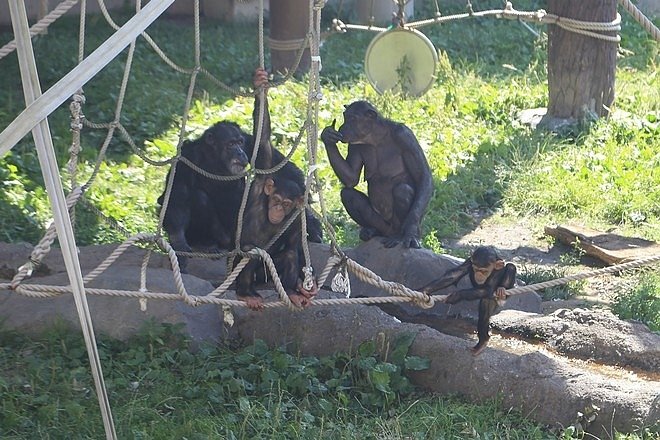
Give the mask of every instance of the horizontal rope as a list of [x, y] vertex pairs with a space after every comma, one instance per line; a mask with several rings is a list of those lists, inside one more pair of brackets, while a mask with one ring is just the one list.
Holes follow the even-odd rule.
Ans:
[[299, 50], [302, 48], [309, 47], [308, 38], [293, 39], [285, 40], [280, 40], [269, 38], [267, 40], [269, 48], [276, 50], [287, 51], [292, 51]]
[[[239, 300], [231, 300], [214, 296], [218, 294], [214, 292], [210, 295], [202, 296], [155, 292], [145, 292], [125, 290], [102, 289], [86, 287], [84, 291], [88, 294], [151, 299], [182, 300], [190, 305], [212, 304], [243, 307], [248, 307], [246, 302]], [[384, 282], [387, 289], [396, 292], [398, 288], [411, 292], [416, 296], [402, 296], [355, 298], [341, 298], [315, 299], [309, 304], [316, 306], [362, 304], [403, 303], [412, 303], [423, 307], [424, 302], [443, 302], [448, 295], [434, 295], [428, 296], [421, 292], [413, 291], [398, 283], [390, 282]], [[660, 262], [660, 255], [659, 255], [592, 271], [526, 286], [506, 290], [507, 296], [527, 293], [599, 275], [627, 270], [649, 264]], [[70, 286], [54, 286], [38, 284], [23, 284], [12, 287], [16, 293], [29, 297], [40, 298], [47, 298], [73, 292]], [[286, 302], [282, 301], [267, 302], [262, 305], [266, 308], [272, 308], [286, 306], [293, 310], [298, 310], [298, 308], [292, 307], [290, 301]], [[0, 283], [0, 290], [12, 290], [11, 283]], [[353, 262], [349, 267], [354, 270], [359, 265]], [[257, 250], [261, 257], [267, 256], [263, 251]], [[420, 302], [420, 297], [426, 300]], [[280, 290], [281, 285], [275, 288]], [[367, 268], [364, 272], [370, 272]], [[325, 270], [323, 275], [327, 276]], [[381, 279], [376, 274], [376, 278]]]
[[[505, 9], [495, 9], [449, 15], [445, 16], [438, 14], [433, 18], [406, 23], [402, 26], [407, 29], [414, 29], [433, 24], [439, 24], [460, 19], [491, 16], [497, 18], [534, 22], [542, 24], [554, 24], [568, 31], [607, 41], [616, 42], [620, 41], [620, 35], [605, 35], [598, 32], [617, 32], [621, 30], [621, 18], [618, 13], [612, 22], [593, 22], [577, 20], [550, 14], [542, 9], [535, 11], [519, 11], [513, 8], [511, 2], [507, 2]], [[371, 26], [347, 24], [338, 19], [333, 19], [333, 30], [340, 32], [345, 32], [349, 29], [382, 32], [389, 28]]]

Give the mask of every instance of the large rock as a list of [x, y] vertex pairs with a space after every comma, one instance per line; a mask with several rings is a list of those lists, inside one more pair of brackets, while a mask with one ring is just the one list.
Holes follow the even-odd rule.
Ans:
[[[183, 324], [183, 331], [190, 335], [193, 340], [198, 341], [206, 340], [217, 341], [224, 336], [221, 317], [217, 305], [188, 306], [181, 301], [157, 300], [149, 300], [146, 305], [146, 310], [142, 311], [139, 299], [127, 297], [86, 294], [95, 331], [119, 339], [123, 340], [137, 333], [147, 321], [175, 324]], [[80, 329], [80, 322], [72, 294], [64, 294], [48, 298], [31, 298], [12, 291], [0, 291], [0, 320], [3, 326], [30, 333], [37, 333], [51, 327], [55, 322], [64, 321]], [[116, 266], [109, 269], [90, 283], [88, 287], [110, 290], [127, 290], [138, 291], [140, 286], [140, 267]], [[177, 293], [171, 271], [163, 269], [148, 269], [147, 291], [162, 293]], [[208, 282], [189, 275], [183, 275], [184, 285], [189, 295], [205, 295], [213, 291], [213, 286]], [[69, 282], [65, 272], [35, 279], [23, 284], [37, 284], [51, 286], [67, 286]]]
[[587, 309], [560, 309], [547, 316], [516, 311], [508, 311], [493, 317], [491, 322], [493, 327], [501, 331], [519, 335], [542, 342], [556, 350], [560, 353], [583, 359], [595, 360], [602, 363], [634, 368], [656, 373], [660, 371], [660, 335], [652, 332], [644, 324], [620, 320], [608, 310], [588, 310]]
[[[400, 283], [412, 289], [418, 289], [440, 276], [446, 271], [460, 264], [463, 260], [447, 255], [439, 255], [425, 249], [386, 248], [377, 240], [370, 240], [353, 249], [346, 250], [347, 256], [380, 276], [385, 280]], [[426, 309], [407, 303], [399, 303], [389, 307], [395, 315], [403, 317], [419, 315], [444, 318], [450, 316], [476, 319], [478, 315], [478, 300], [450, 305], [437, 302], [433, 308]], [[534, 313], [541, 313], [541, 299], [535, 292], [511, 296], [501, 310], [514, 309]], [[378, 287], [359, 280], [355, 275], [350, 274], [352, 296], [382, 297], [390, 295]], [[315, 269], [322, 270], [330, 254], [329, 248], [325, 245], [316, 245], [310, 246]], [[465, 288], [471, 286], [467, 277], [458, 283], [457, 287], [450, 287], [435, 293], [444, 296], [458, 288]], [[326, 287], [331, 283], [333, 272], [326, 282]]]
[[474, 342], [440, 333], [426, 326], [400, 322], [375, 307], [355, 305], [337, 307], [312, 307], [299, 313], [277, 308], [261, 314], [240, 309], [235, 311], [236, 326], [242, 339], [248, 341], [263, 339], [272, 346], [288, 346], [291, 350], [319, 356], [342, 352], [354, 352], [358, 345], [365, 340], [378, 340], [384, 346], [402, 332], [415, 332], [417, 335], [410, 354], [428, 358], [431, 362], [429, 370], [412, 373], [413, 382], [422, 388], [443, 394], [461, 394], [476, 402], [501, 396], [504, 405], [517, 408], [536, 421], [558, 427], [572, 425], [591, 404], [599, 408], [595, 419], [586, 431], [602, 438], [609, 438], [613, 429], [622, 432], [629, 432], [658, 423], [660, 412], [660, 384], [656, 381], [625, 375], [600, 374], [596, 368], [583, 369], [570, 360], [532, 348], [517, 352], [490, 347], [477, 357], [472, 356], [468, 349]]
[[[651, 376], [616, 374], [593, 365], [586, 367], [540, 346], [517, 341], [513, 344], [495, 334], [488, 348], [478, 357], [472, 356], [468, 349], [474, 342], [471, 337], [457, 337], [446, 335], [426, 326], [399, 322], [376, 307], [356, 305], [331, 306], [313, 306], [304, 311], [293, 312], [283, 307], [254, 312], [237, 306], [232, 312], [236, 323], [231, 330], [224, 325], [217, 306], [190, 307], [181, 301], [149, 300], [146, 311], [140, 309], [139, 299], [87, 295], [93, 323], [97, 332], [124, 339], [135, 332], [147, 320], [183, 324], [185, 330], [196, 340], [217, 341], [229, 336], [240, 337], [245, 343], [261, 338], [273, 346], [285, 345], [307, 355], [329, 355], [338, 352], [351, 352], [364, 340], [390, 341], [402, 332], [415, 332], [417, 336], [410, 354], [426, 357], [431, 361], [430, 369], [412, 374], [414, 384], [434, 392], [461, 394], [476, 402], [499, 396], [505, 405], [520, 409], [536, 421], [554, 426], [569, 426], [592, 404], [600, 409], [587, 431], [602, 438], [611, 435], [613, 430], [629, 432], [658, 423], [660, 412], [660, 384]], [[354, 258], [388, 279], [417, 288], [458, 262], [435, 256], [424, 250], [386, 250], [376, 243], [367, 243], [351, 253]], [[70, 294], [47, 299], [33, 299], [8, 291], [0, 291], [0, 321], [6, 326], [27, 331], [37, 331], [57, 319], [64, 319], [77, 326], [80, 321]], [[108, 268], [91, 286], [107, 289], [138, 290], [143, 251], [137, 248]], [[156, 257], [147, 270], [147, 289], [151, 291], [176, 293], [171, 271], [160, 266], [167, 266], [167, 259]], [[51, 275], [33, 278], [25, 282], [52, 285], [67, 285], [68, 281], [58, 256], [54, 252], [46, 262]], [[85, 271], [95, 267], [112, 249], [81, 248], [80, 261]], [[185, 286], [189, 294], [206, 295], [213, 289], [212, 284], [191, 275], [183, 275]], [[29, 251], [24, 246], [10, 249], [0, 246], [0, 261], [20, 256], [20, 261], [10, 262], [7, 267], [17, 267], [24, 263], [23, 253]], [[312, 247], [312, 258], [317, 272], [322, 271], [329, 255], [327, 246]], [[197, 270], [213, 278], [222, 276], [223, 262], [197, 263]], [[570, 320], [558, 313], [553, 319], [568, 322], [552, 321], [551, 327], [564, 328]], [[353, 279], [353, 295], [361, 295], [369, 289]], [[589, 334], [582, 329], [575, 332], [575, 338]], [[275, 292], [264, 291], [267, 300], [273, 299]], [[323, 290], [321, 297], [339, 296]], [[378, 288], [372, 294], [384, 295]], [[591, 324], [600, 321], [589, 317]], [[499, 315], [503, 320], [509, 313]]]

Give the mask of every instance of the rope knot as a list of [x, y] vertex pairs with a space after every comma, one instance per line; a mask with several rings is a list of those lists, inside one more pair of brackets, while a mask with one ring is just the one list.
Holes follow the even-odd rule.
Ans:
[[435, 303], [434, 299], [429, 295], [427, 294], [420, 293], [422, 296], [415, 297], [413, 301], [414, 304], [421, 308], [425, 309], [429, 309], [433, 307], [434, 307]]

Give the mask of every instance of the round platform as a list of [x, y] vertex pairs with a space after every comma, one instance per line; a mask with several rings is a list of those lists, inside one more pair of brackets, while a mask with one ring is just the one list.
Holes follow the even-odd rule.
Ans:
[[436, 49], [428, 38], [420, 32], [413, 29], [396, 28], [378, 34], [371, 42], [367, 49], [365, 59], [365, 71], [369, 81], [379, 94], [394, 89], [413, 96], [419, 96], [425, 93], [433, 84], [438, 58]]

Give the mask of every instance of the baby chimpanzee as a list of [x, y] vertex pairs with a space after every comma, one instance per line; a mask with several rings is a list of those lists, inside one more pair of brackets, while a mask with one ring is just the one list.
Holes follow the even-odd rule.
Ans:
[[471, 256], [460, 265], [447, 271], [439, 278], [429, 283], [420, 290], [428, 294], [432, 293], [446, 287], [457, 284], [467, 274], [473, 287], [456, 291], [447, 296], [444, 302], [450, 304], [455, 304], [461, 301], [479, 299], [478, 323], [477, 328], [478, 342], [472, 349], [473, 355], [478, 355], [487, 345], [489, 338], [489, 325], [490, 319], [499, 304], [503, 303], [506, 298], [506, 289], [512, 288], [515, 284], [516, 268], [514, 264], [505, 262], [499, 256], [495, 248], [491, 246], [482, 246], [475, 249]]

